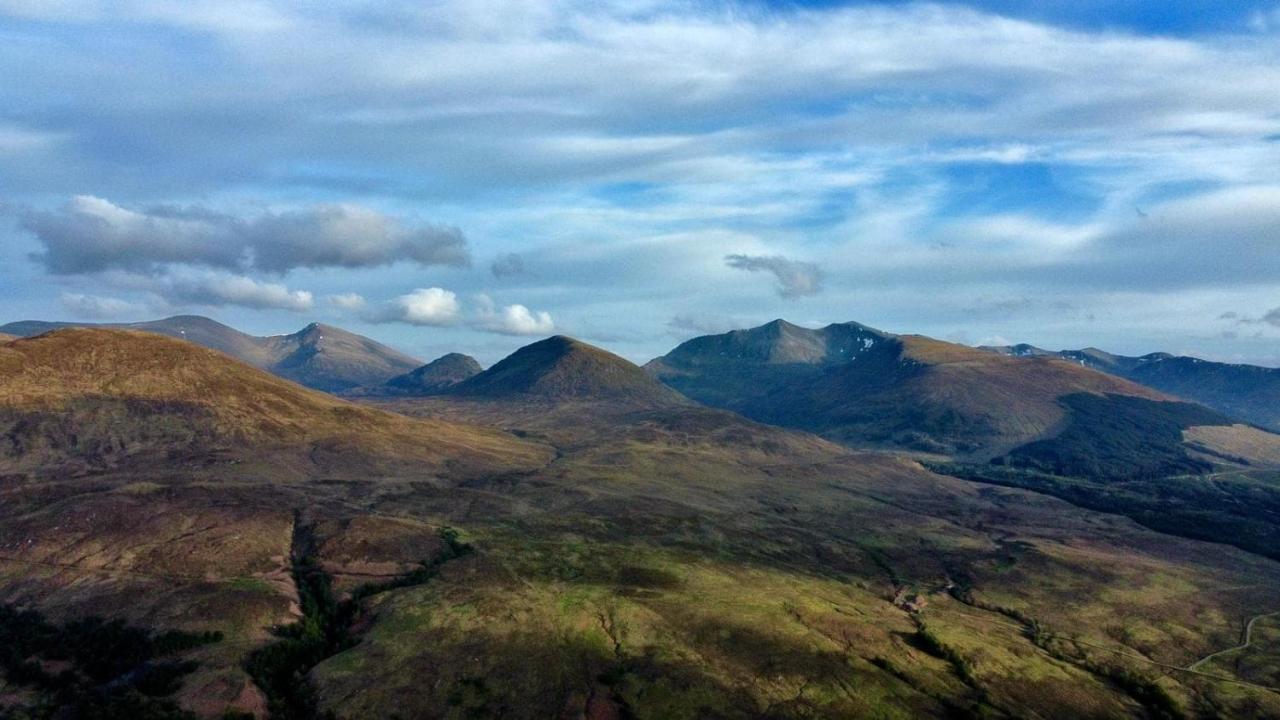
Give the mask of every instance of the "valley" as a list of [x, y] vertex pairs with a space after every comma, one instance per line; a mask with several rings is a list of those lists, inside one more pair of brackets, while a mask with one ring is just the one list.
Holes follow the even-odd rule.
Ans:
[[[1106, 400], [1104, 415], [1153, 434], [1101, 446], [1092, 407], [1059, 404], [1059, 423], [1054, 458], [1137, 456], [1155, 461], [1084, 479], [1053, 473], [1071, 466], [978, 463], [974, 452], [942, 465], [935, 455], [768, 425], [694, 402], [617, 355], [559, 336], [531, 344], [489, 369], [419, 395], [361, 396], [358, 405], [281, 381], [224, 355], [175, 340], [133, 331], [69, 329], [0, 346], [3, 451], [0, 455], [0, 601], [41, 611], [52, 623], [101, 613], [153, 632], [220, 633], [219, 642], [183, 650], [175, 659], [198, 663], [168, 697], [182, 713], [283, 718], [436, 717], [742, 718], [863, 717], [1280, 717], [1280, 680], [1269, 617], [1254, 623], [1254, 643], [1231, 653], [1249, 619], [1275, 611], [1280, 565], [1270, 552], [1275, 474], [1265, 468], [1269, 438], [1242, 437], [1212, 411], [1176, 407], [1144, 390]], [[0, 685], [1, 712], [40, 718], [40, 697]], [[1221, 514], [1205, 535], [1172, 507]], [[1010, 430], [997, 428], [985, 447], [1007, 446]]]

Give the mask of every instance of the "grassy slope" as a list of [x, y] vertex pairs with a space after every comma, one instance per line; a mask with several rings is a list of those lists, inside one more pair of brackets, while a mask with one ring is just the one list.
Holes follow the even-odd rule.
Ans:
[[[1232, 618], [1270, 602], [1265, 589], [1278, 567], [1255, 556], [1147, 532], [1120, 518], [1084, 511], [1053, 499], [930, 475], [909, 462], [871, 455], [847, 456], [833, 446], [750, 424], [706, 433], [713, 425], [637, 413], [596, 423], [583, 405], [501, 413], [493, 403], [448, 403], [439, 399], [419, 404], [419, 411], [513, 424], [560, 447], [562, 459], [533, 476], [469, 488], [484, 505], [453, 496], [397, 498], [386, 506], [466, 527], [479, 550], [477, 556], [451, 569], [435, 584], [381, 599], [366, 642], [317, 668], [323, 698], [344, 717], [404, 707], [425, 714], [523, 712], [523, 697], [549, 697], [551, 705], [583, 709], [607, 699], [642, 717], [757, 716], [918, 715], [983, 704], [1017, 716], [1036, 711], [1047, 717], [1137, 717], [1136, 701], [1083, 663], [1058, 659], [1032, 644], [1022, 626], [1000, 612], [956, 604], [945, 591], [949, 581], [1092, 644], [1185, 665], [1200, 648], [1213, 648], [1230, 638]], [[911, 616], [893, 604], [895, 596], [918, 593], [928, 599], [921, 615], [972, 664], [968, 680], [915, 643]], [[1210, 696], [1224, 703], [1256, 701], [1280, 713], [1258, 690], [1244, 693], [1190, 675], [1161, 680], [1188, 710]], [[1092, 659], [1162, 675], [1165, 670], [1100, 649], [1085, 649]], [[366, 685], [374, 667], [382, 669], [377, 690]], [[753, 436], [758, 454], [744, 453], [740, 444]], [[428, 688], [419, 681], [426, 672], [437, 681]]]
[[261, 449], [248, 458], [260, 460], [262, 449], [291, 448], [304, 450], [313, 461], [327, 456], [376, 459], [397, 458], [412, 463], [419, 472], [473, 467], [488, 472], [542, 461], [543, 451], [500, 432], [434, 421], [415, 421], [341, 401], [265, 374], [216, 352], [156, 335], [128, 331], [69, 329], [11, 343], [0, 349], [0, 421], [6, 429], [0, 448], [0, 467], [25, 468], [64, 462], [101, 467], [138, 453], [217, 452], [240, 454], [252, 446]]

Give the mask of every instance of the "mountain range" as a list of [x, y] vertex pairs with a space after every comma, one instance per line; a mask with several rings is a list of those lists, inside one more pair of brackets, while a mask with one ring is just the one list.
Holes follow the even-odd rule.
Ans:
[[1269, 368], [1243, 364], [1230, 364], [1159, 352], [1136, 357], [1117, 355], [1094, 348], [1078, 350], [1048, 351], [1025, 343], [1011, 346], [990, 346], [983, 349], [1015, 357], [1059, 357], [1103, 372], [1122, 377], [1169, 394], [1200, 403], [1229, 415], [1280, 432], [1280, 368]]
[[[0, 717], [91, 705], [98, 717], [408, 717], [609, 718], [1025, 717], [1070, 718], [1280, 717], [1276, 644], [1261, 640], [1238, 649], [1243, 626], [1265, 640], [1280, 575], [1280, 462], [1277, 437], [1212, 410], [1058, 357], [1020, 358], [849, 323], [814, 330], [781, 322], [693, 340], [643, 368], [583, 341], [557, 336], [524, 346], [486, 371], [459, 355], [345, 388], [405, 387], [348, 399], [298, 386], [228, 352], [137, 330], [61, 328], [0, 345], [0, 642]], [[122, 624], [82, 621], [102, 613]]]
[[1068, 413], [1061, 400], [1070, 395], [1090, 394], [1106, 398], [1128, 397], [1156, 401], [1171, 400], [1155, 390], [1049, 357], [1012, 358], [916, 335], [894, 335], [852, 322], [812, 330], [778, 320], [760, 327], [692, 339], [645, 366], [655, 377], [699, 402], [736, 411], [757, 420], [812, 431], [841, 442], [888, 446], [987, 459], [1038, 438], [1066, 422]]
[[[144, 331], [181, 339], [225, 353], [246, 363], [311, 388], [331, 392], [337, 392], [364, 386], [378, 385], [421, 366], [422, 362], [371, 339], [328, 325], [313, 323], [292, 334], [263, 337], [252, 336], [202, 316], [177, 316], [155, 321], [96, 326]], [[27, 337], [66, 327], [95, 327], [91, 324], [32, 321], [22, 321], [0, 326], [0, 333]]]

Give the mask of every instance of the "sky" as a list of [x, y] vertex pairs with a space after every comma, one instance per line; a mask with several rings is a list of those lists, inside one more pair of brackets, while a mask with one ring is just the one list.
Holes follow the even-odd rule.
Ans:
[[783, 318], [809, 326], [848, 321], [971, 344], [1031, 343], [1052, 349], [1094, 346], [1125, 354], [1164, 351], [1280, 367], [1280, 1], [987, 0], [964, 3], [604, 0], [600, 1], [277, 2], [261, 0], [0, 0], [0, 321], [35, 319], [117, 322], [201, 313], [258, 335], [294, 332], [313, 320], [340, 325], [427, 359], [457, 350], [489, 362], [552, 332], [570, 334], [642, 362], [691, 337]]

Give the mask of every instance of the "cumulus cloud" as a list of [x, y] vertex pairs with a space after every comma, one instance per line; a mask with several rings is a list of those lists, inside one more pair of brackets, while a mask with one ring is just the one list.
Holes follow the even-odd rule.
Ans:
[[527, 271], [523, 257], [516, 253], [508, 253], [498, 257], [492, 262], [490, 267], [492, 275], [499, 279], [524, 275]]
[[91, 319], [115, 319], [136, 313], [143, 308], [135, 303], [116, 298], [82, 294], [78, 293], [62, 293], [59, 297], [59, 301], [63, 308], [78, 318]]
[[784, 298], [791, 299], [818, 294], [821, 290], [823, 274], [816, 264], [792, 260], [780, 255], [766, 256], [755, 256], [735, 254], [726, 256], [726, 264], [730, 267], [750, 272], [767, 272], [775, 277], [777, 293]]
[[312, 292], [301, 290], [291, 290], [282, 284], [260, 282], [244, 276], [216, 274], [199, 275], [182, 275], [165, 278], [156, 284], [156, 291], [172, 303], [177, 305], [226, 306], [235, 306], [253, 309], [270, 310], [274, 309], [301, 312], [309, 311], [315, 306]]
[[533, 311], [521, 304], [513, 304], [498, 308], [488, 296], [479, 294], [476, 298], [475, 317], [471, 325], [477, 329], [500, 334], [522, 336], [551, 334], [555, 329], [555, 325], [550, 313], [543, 311]]
[[98, 196], [79, 195], [58, 211], [28, 211], [21, 224], [43, 244], [43, 250], [31, 256], [53, 274], [84, 274], [116, 270], [157, 275], [176, 265], [228, 270], [285, 273], [298, 268], [369, 268], [405, 261], [425, 265], [465, 266], [470, 261], [465, 238], [457, 228], [433, 225], [411, 225], [367, 208], [345, 204], [327, 205], [243, 218], [196, 207], [157, 207], [142, 211], [124, 208]]
[[361, 316], [365, 321], [375, 323], [401, 323], [419, 326], [446, 326], [455, 324], [458, 320], [461, 312], [461, 306], [455, 292], [436, 287], [417, 289], [378, 307], [370, 308]]

